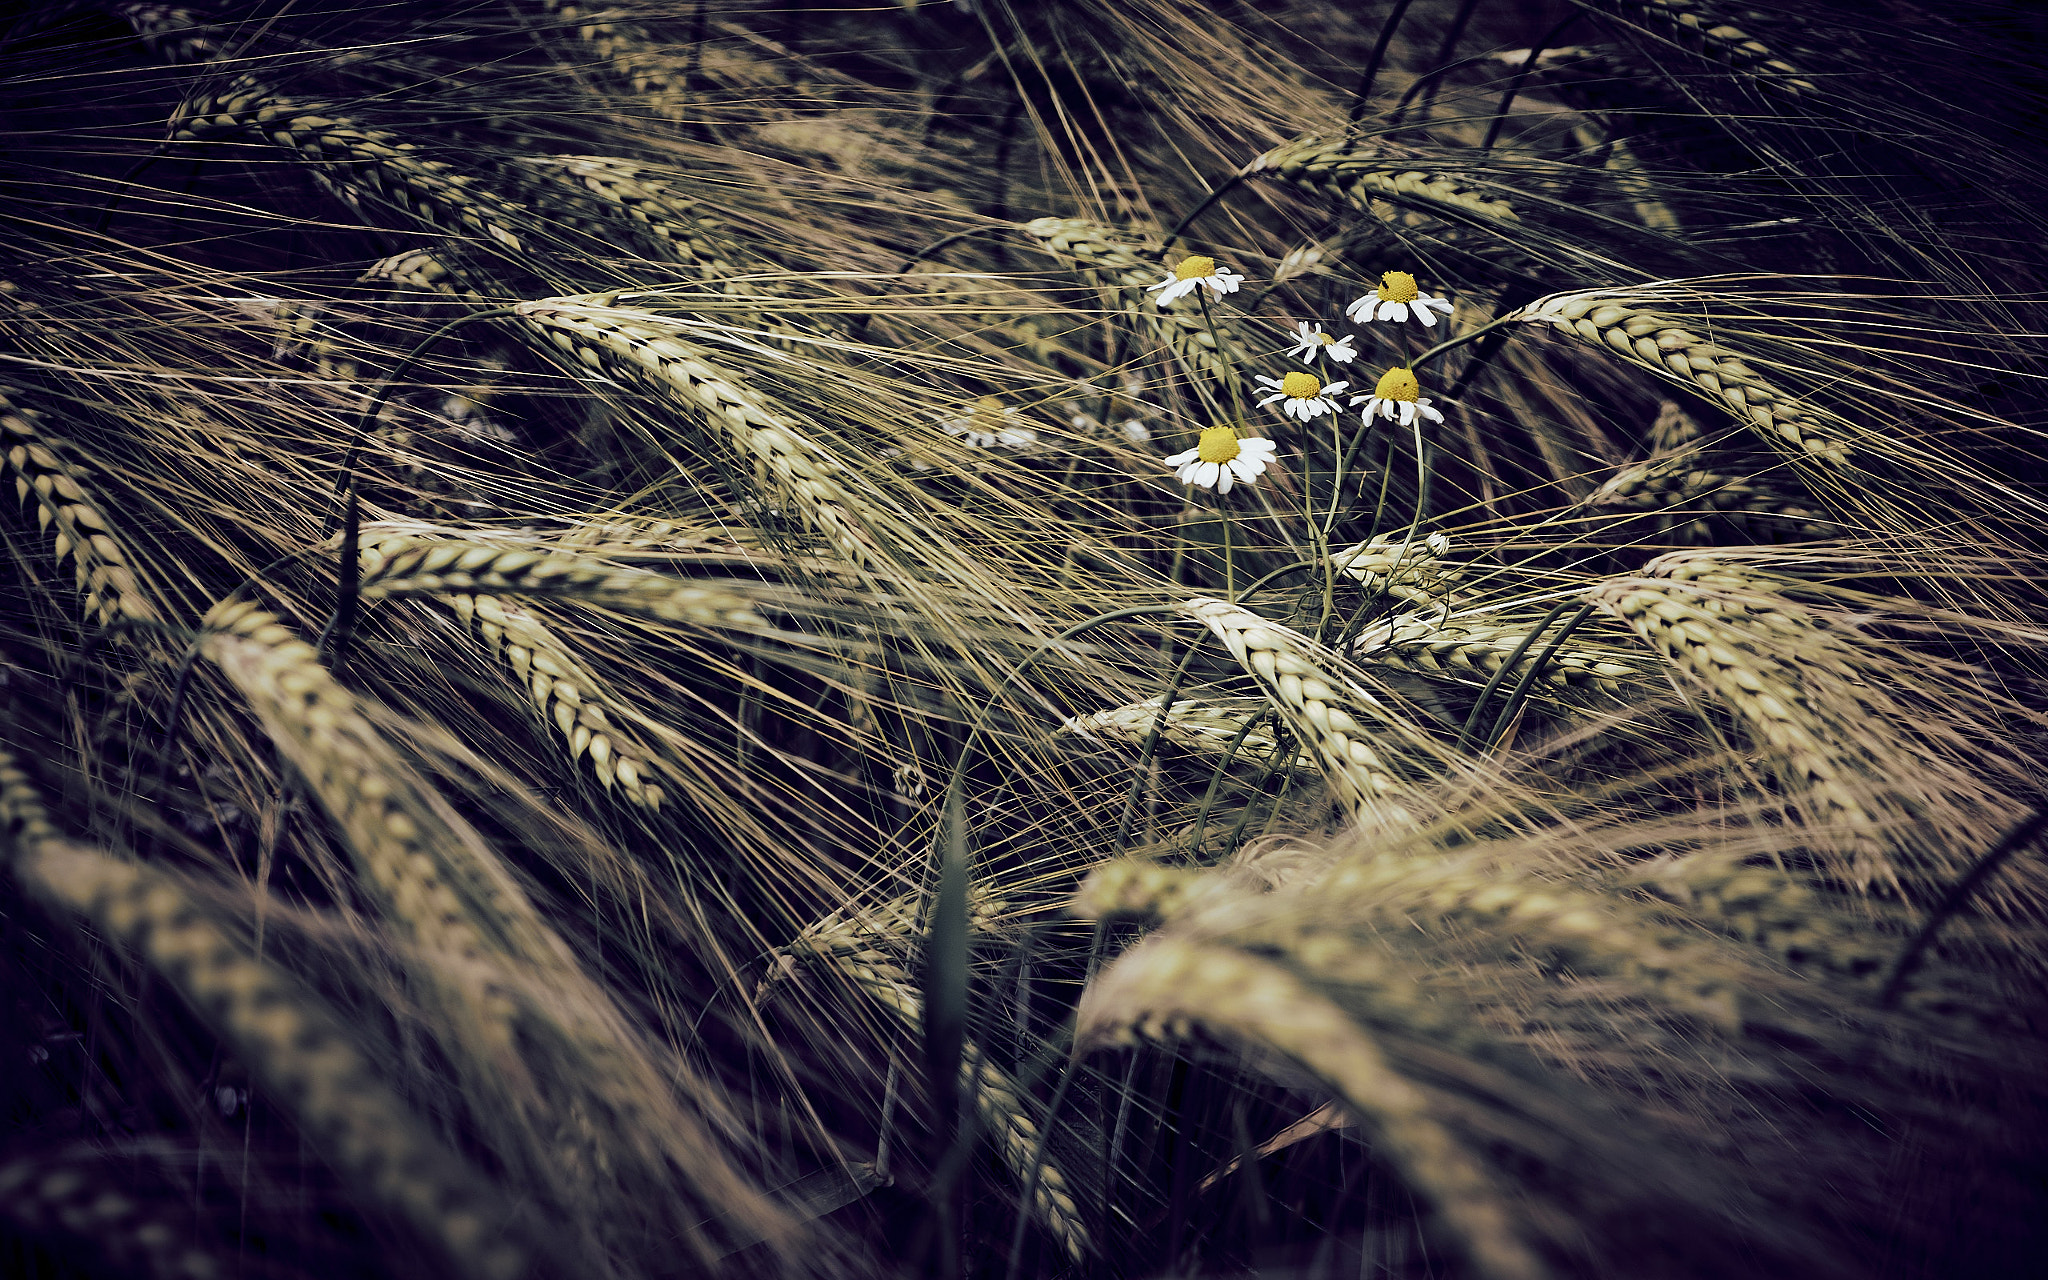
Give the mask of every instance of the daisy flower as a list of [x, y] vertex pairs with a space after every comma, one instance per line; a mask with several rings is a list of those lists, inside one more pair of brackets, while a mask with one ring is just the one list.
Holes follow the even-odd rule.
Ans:
[[1436, 322], [1435, 311], [1449, 316], [1454, 308], [1448, 300], [1421, 293], [1414, 275], [1405, 272], [1389, 271], [1383, 273], [1382, 283], [1375, 292], [1353, 302], [1346, 308], [1346, 314], [1357, 324], [1379, 319], [1404, 322], [1413, 317], [1426, 327], [1432, 327]]
[[1431, 407], [1429, 398], [1419, 396], [1419, 382], [1410, 368], [1396, 367], [1388, 370], [1380, 379], [1372, 395], [1352, 397], [1351, 407], [1365, 406], [1363, 416], [1369, 423], [1375, 415], [1398, 420], [1402, 426], [1413, 425], [1419, 415], [1428, 421], [1440, 423], [1444, 420], [1441, 412]]
[[1334, 382], [1324, 386], [1314, 375], [1304, 372], [1291, 372], [1278, 380], [1261, 374], [1256, 380], [1272, 393], [1258, 403], [1262, 408], [1280, 401], [1283, 413], [1304, 422], [1323, 414], [1338, 412], [1338, 406], [1334, 397], [1347, 389], [1350, 383], [1343, 381]]
[[1218, 493], [1227, 493], [1236, 481], [1249, 483], [1261, 475], [1276, 453], [1277, 445], [1266, 439], [1240, 439], [1232, 427], [1210, 427], [1201, 432], [1197, 447], [1166, 458], [1166, 465], [1176, 468], [1177, 479], [1186, 484], [1215, 488]]
[[1351, 334], [1339, 338], [1325, 333], [1319, 323], [1312, 326], [1307, 322], [1299, 322], [1294, 343], [1287, 353], [1306, 363], [1321, 355], [1339, 363], [1348, 363], [1357, 357]]
[[1213, 258], [1205, 256], [1191, 256], [1182, 260], [1168, 278], [1148, 288], [1146, 292], [1159, 292], [1158, 305], [1163, 308], [1200, 287], [1207, 287], [1219, 297], [1237, 290], [1245, 279], [1243, 275], [1217, 266]]

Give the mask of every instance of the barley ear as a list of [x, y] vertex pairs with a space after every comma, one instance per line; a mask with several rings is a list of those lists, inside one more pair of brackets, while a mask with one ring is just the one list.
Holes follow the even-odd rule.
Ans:
[[526, 1272], [526, 1251], [508, 1234], [516, 1231], [511, 1211], [388, 1090], [321, 1000], [269, 965], [250, 956], [204, 914], [175, 879], [58, 837], [30, 783], [9, 756], [0, 751], [0, 825], [13, 874], [37, 897], [135, 952], [210, 1021], [271, 1095], [284, 1104], [337, 1168], [439, 1245], [458, 1273], [481, 1280], [506, 1280]]
[[1781, 390], [1749, 366], [1737, 351], [1704, 337], [1625, 290], [1598, 290], [1548, 295], [1514, 313], [1509, 319], [1548, 324], [1615, 352], [1626, 359], [1722, 404], [1769, 441], [1831, 463], [1845, 463], [1853, 452], [1851, 427], [1839, 418]]

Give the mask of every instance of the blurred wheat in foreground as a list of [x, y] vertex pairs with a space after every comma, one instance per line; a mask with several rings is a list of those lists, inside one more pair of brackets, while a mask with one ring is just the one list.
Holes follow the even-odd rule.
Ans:
[[2043, 23], [2025, 5], [1448, 0], [1362, 4], [1169, 0], [307, 6], [217, 3], [8, 6], [0, 256], [0, 799], [0, 1273], [46, 1278], [1276, 1277], [1430, 1280], [2033, 1277], [2048, 1250], [2048, 684]]

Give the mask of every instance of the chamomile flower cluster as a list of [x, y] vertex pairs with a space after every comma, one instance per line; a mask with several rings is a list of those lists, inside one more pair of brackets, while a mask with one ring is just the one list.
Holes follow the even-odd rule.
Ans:
[[[1320, 321], [1295, 322], [1284, 354], [1304, 367], [1277, 376], [1255, 375], [1259, 408], [1276, 408], [1286, 417], [1303, 424], [1338, 415], [1353, 384], [1348, 379], [1325, 380], [1330, 366], [1347, 366], [1359, 358], [1356, 334], [1328, 332]], [[1241, 425], [1204, 429], [1196, 446], [1166, 459], [1183, 483], [1227, 493], [1234, 485], [1255, 481], [1275, 458], [1278, 447], [1269, 440], [1240, 437]], [[1344, 313], [1353, 324], [1415, 322], [1427, 330], [1454, 312], [1451, 301], [1423, 292], [1412, 273], [1387, 270], [1375, 291], [1348, 304]], [[1350, 395], [1347, 406], [1360, 410], [1367, 425], [1381, 418], [1407, 426], [1443, 422], [1443, 414], [1423, 395], [1414, 370], [1404, 365], [1386, 370], [1369, 395]], [[1148, 288], [1162, 308], [1206, 288], [1218, 300], [1240, 289], [1246, 277], [1217, 264], [1212, 257], [1196, 255], [1182, 259], [1167, 277]]]

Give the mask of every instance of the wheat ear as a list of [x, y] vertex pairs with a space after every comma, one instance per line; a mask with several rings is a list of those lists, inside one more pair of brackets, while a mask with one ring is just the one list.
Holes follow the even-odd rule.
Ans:
[[1584, 687], [1613, 692], [1642, 675], [1638, 667], [1624, 660], [1628, 652], [1580, 642], [1555, 651], [1526, 645], [1532, 625], [1528, 621], [1487, 624], [1476, 617], [1441, 621], [1436, 614], [1398, 614], [1363, 631], [1351, 647], [1352, 659], [1420, 674], [1483, 681], [1492, 679], [1512, 656], [1520, 651], [1528, 662], [1545, 653], [1549, 654], [1536, 678], [1555, 687]]
[[22, 1156], [0, 1167], [0, 1221], [9, 1221], [20, 1235], [61, 1239], [65, 1251], [91, 1255], [118, 1274], [145, 1276], [152, 1280], [216, 1280], [227, 1271], [212, 1254], [196, 1243], [180, 1220], [184, 1206], [154, 1205], [127, 1189], [116, 1160], [92, 1145], [80, 1144], [63, 1150]]
[[55, 525], [54, 546], [59, 566], [68, 557], [74, 557], [78, 588], [85, 593], [87, 610], [97, 615], [103, 626], [118, 618], [134, 622], [155, 621], [159, 614], [143, 594], [124, 551], [81, 482], [82, 471], [63, 460], [60, 443], [45, 434], [40, 414], [19, 404], [18, 394], [0, 387], [0, 454], [14, 478], [18, 498], [24, 502], [34, 498], [39, 526], [46, 530]]
[[1850, 427], [1840, 419], [1781, 390], [1751, 368], [1737, 351], [1686, 329], [1679, 319], [1645, 306], [1628, 290], [1598, 290], [1550, 295], [1512, 313], [1509, 319], [1548, 324], [1572, 333], [1725, 405], [1740, 420], [1774, 443], [1788, 444], [1809, 456], [1836, 463], [1846, 462], [1852, 451]]
[[173, 137], [183, 141], [241, 133], [256, 135], [311, 162], [307, 169], [314, 179], [353, 207], [367, 197], [396, 207], [437, 229], [458, 234], [471, 233], [516, 255], [524, 255], [523, 236], [532, 220], [528, 212], [442, 161], [430, 159], [395, 132], [362, 127], [344, 117], [329, 115], [327, 104], [298, 102], [281, 94], [258, 77], [241, 74], [217, 93], [183, 103], [172, 121]]
[[[1280, 745], [1276, 734], [1254, 722], [1268, 712], [1266, 699], [1176, 696], [1160, 723], [1161, 696], [1066, 719], [1060, 731], [1087, 738], [1109, 736], [1142, 742], [1158, 724], [1163, 738], [1181, 747], [1209, 755], [1222, 756], [1234, 741], [1238, 746], [1238, 758], [1268, 758]], [[1308, 767], [1310, 762], [1297, 756], [1288, 767]]]
[[211, 1020], [273, 1097], [286, 1104], [340, 1172], [365, 1186], [441, 1246], [460, 1272], [487, 1280], [502, 1280], [525, 1271], [525, 1253], [507, 1238], [511, 1216], [453, 1154], [444, 1149], [385, 1086], [318, 998], [241, 949], [197, 908], [186, 891], [162, 874], [71, 843], [59, 837], [28, 780], [5, 753], [0, 751], [0, 830], [9, 838], [14, 872], [35, 894], [136, 952]]
[[1795, 66], [1777, 55], [1766, 45], [1734, 24], [1728, 16], [1717, 15], [1713, 8], [1691, 0], [1604, 0], [1602, 8], [1645, 19], [1644, 26], [1676, 44], [1697, 43], [1698, 51], [1756, 79], [1759, 83], [1795, 96], [1816, 91], [1816, 85]]
[[1464, 188], [1455, 177], [1433, 173], [1350, 140], [1326, 138], [1311, 134], [1260, 155], [1246, 168], [1248, 174], [1269, 173], [1296, 185], [1327, 191], [1364, 208], [1377, 198], [1415, 207], [1466, 222], [1519, 222], [1510, 202], [1481, 197]]
[[840, 459], [810, 438], [804, 427], [718, 365], [709, 351], [683, 338], [674, 324], [656, 313], [608, 306], [599, 299], [562, 298], [522, 303], [517, 310], [545, 340], [580, 365], [624, 373], [630, 380], [649, 385], [726, 437], [752, 463], [765, 488], [797, 508], [842, 556], [859, 565], [874, 561], [878, 552], [866, 526], [875, 515], [872, 502], [863, 500], [859, 478]]
[[[626, 1198], [672, 1195], [677, 1170], [726, 1217], [766, 1239], [787, 1239], [788, 1220], [730, 1169], [703, 1122], [676, 1103], [674, 1088], [691, 1073], [679, 1063], [655, 1058], [607, 993], [584, 975], [566, 944], [540, 916], [501, 859], [433, 797], [306, 645], [269, 615], [247, 604], [226, 604], [207, 615], [205, 652], [249, 702], [273, 738], [341, 829], [372, 887], [422, 955], [421, 976], [437, 994], [462, 1051], [457, 1060], [475, 1086], [521, 1115], [554, 1125], [552, 1134], [514, 1133], [529, 1174], [586, 1201], [600, 1199], [599, 1186]], [[527, 1091], [519, 1067], [529, 1064], [556, 1096], [545, 1099]], [[703, 1258], [714, 1256], [709, 1241], [693, 1229], [685, 1233]], [[565, 1159], [576, 1163], [578, 1179], [554, 1183]]]
[[1552, 1274], [1529, 1245], [1502, 1192], [1471, 1151], [1434, 1115], [1423, 1092], [1389, 1065], [1372, 1036], [1334, 1003], [1284, 966], [1227, 946], [1161, 935], [1134, 946], [1089, 984], [1076, 1015], [1075, 1054], [1144, 1037], [1178, 1040], [1199, 1027], [1287, 1055], [1324, 1080], [1372, 1133], [1374, 1142], [1412, 1188], [1432, 1204], [1443, 1225], [1479, 1274], [1498, 1280], [1532, 1280]]
[[1426, 607], [1439, 603], [1463, 575], [1461, 567], [1443, 560], [1447, 542], [1439, 535], [1415, 541], [1400, 533], [1387, 533], [1330, 553], [1329, 562], [1334, 569], [1358, 582], [1365, 590]]
[[1245, 669], [1254, 676], [1297, 737], [1314, 748], [1325, 775], [1350, 806], [1400, 826], [1415, 821], [1422, 810], [1420, 793], [1400, 776], [1380, 751], [1386, 743], [1398, 744], [1406, 753], [1429, 752], [1420, 735], [1403, 727], [1371, 693], [1339, 674], [1341, 658], [1311, 639], [1224, 601], [1199, 597], [1181, 603], [1181, 612], [1207, 625]]
[[604, 696], [594, 679], [544, 623], [519, 607], [487, 594], [455, 594], [441, 597], [465, 623], [476, 625], [491, 652], [503, 658], [518, 676], [536, 709], [556, 727], [568, 744], [572, 761], [587, 753], [601, 784], [641, 807], [658, 810], [664, 792], [650, 781], [654, 769], [645, 751], [621, 735], [609, 722]]
[[505, 593], [570, 596], [671, 621], [709, 628], [765, 628], [749, 597], [727, 588], [696, 584], [648, 571], [610, 565], [576, 552], [392, 533], [365, 543], [359, 591], [365, 603], [403, 596], [485, 591]]

